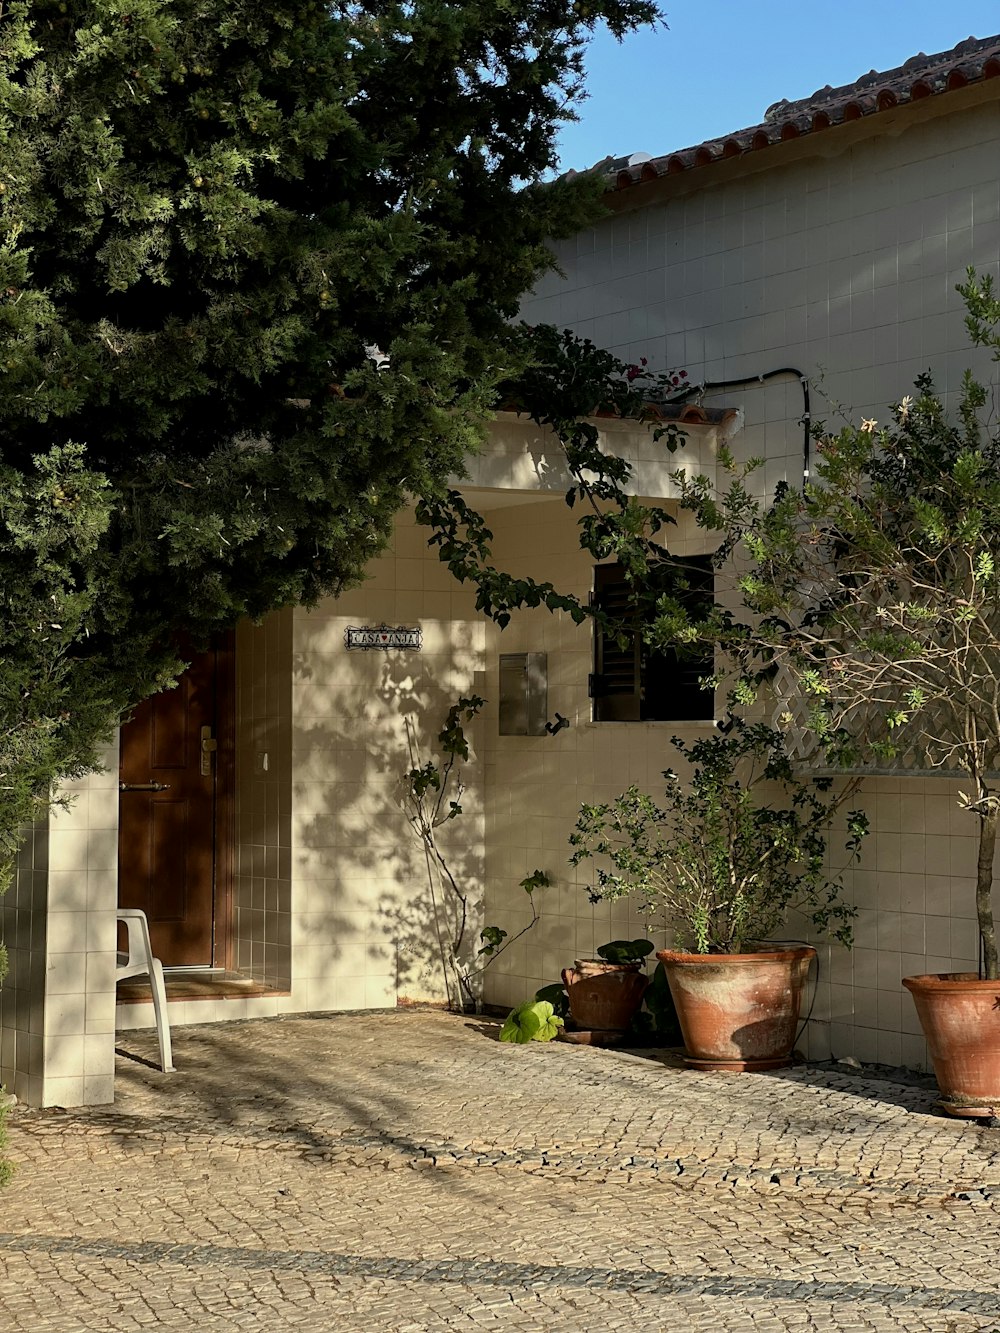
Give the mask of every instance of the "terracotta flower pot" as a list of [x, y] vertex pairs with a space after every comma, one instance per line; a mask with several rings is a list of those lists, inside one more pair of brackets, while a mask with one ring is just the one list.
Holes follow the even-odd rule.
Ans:
[[686, 1048], [685, 1063], [695, 1068], [725, 1070], [766, 1070], [790, 1064], [798, 1026], [802, 995], [815, 949], [808, 947], [742, 954], [693, 954], [660, 950], [656, 956], [663, 962]]
[[571, 1018], [579, 1029], [599, 1031], [622, 1031], [627, 1029], [640, 1005], [649, 980], [642, 970], [642, 962], [615, 964], [598, 959], [576, 960], [573, 968], [563, 970], [562, 977], [567, 993]]
[[980, 980], [975, 972], [921, 975], [903, 978], [902, 983], [912, 994], [942, 1097], [942, 1107], [951, 1115], [965, 1117], [1000, 1115], [1000, 982]]

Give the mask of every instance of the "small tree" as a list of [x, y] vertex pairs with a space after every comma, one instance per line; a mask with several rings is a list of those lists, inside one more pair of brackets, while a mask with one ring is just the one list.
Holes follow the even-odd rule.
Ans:
[[439, 836], [440, 830], [462, 815], [465, 786], [461, 776], [462, 766], [469, 760], [470, 750], [464, 727], [475, 719], [486, 702], [481, 696], [462, 697], [450, 707], [437, 739], [440, 756], [420, 761], [415, 734], [408, 719], [407, 730], [411, 767], [404, 777], [404, 797], [407, 817], [422, 845], [427, 867], [432, 922], [437, 938], [445, 984], [451, 1006], [457, 1010], [481, 1008], [481, 980], [488, 966], [540, 920], [534, 891], [551, 884], [547, 873], [537, 869], [520, 882], [529, 900], [531, 919], [512, 936], [498, 925], [486, 925], [479, 931], [479, 946], [473, 956], [467, 935], [470, 911], [482, 905], [470, 902], [470, 891]]
[[[819, 439], [816, 479], [802, 491], [782, 485], [770, 504], [755, 498], [746, 480], [755, 463], [740, 469], [727, 457], [731, 486], [720, 499], [705, 478], [686, 484], [684, 504], [703, 526], [721, 535], [721, 559], [750, 557], [737, 583], [748, 618], [717, 607], [710, 623], [685, 631], [718, 640], [735, 666], [737, 691], [749, 702], [777, 680], [804, 711], [798, 719], [821, 753], [834, 764], [959, 771], [972, 781], [966, 804], [979, 821], [976, 899], [984, 976], [998, 979], [998, 952], [992, 905], [993, 867], [1000, 811], [995, 776], [1000, 769], [1000, 443], [979, 422], [987, 392], [966, 372], [956, 419], [950, 422], [928, 374], [917, 379], [916, 392], [893, 406], [891, 423], [866, 420]], [[679, 633], [676, 617], [667, 617], [661, 629], [666, 639]], [[796, 720], [790, 711], [781, 718], [787, 727]]]

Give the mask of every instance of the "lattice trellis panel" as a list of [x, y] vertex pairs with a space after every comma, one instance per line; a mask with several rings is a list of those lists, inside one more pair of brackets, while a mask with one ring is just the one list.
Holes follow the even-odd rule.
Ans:
[[[792, 673], [782, 666], [772, 681], [773, 706], [769, 711], [769, 724], [783, 734], [788, 754], [797, 768], [817, 774], [870, 775], [964, 777], [960, 769], [935, 763], [928, 755], [917, 731], [902, 730], [895, 739], [902, 746], [892, 763], [857, 764], [847, 768], [836, 768], [831, 765], [819, 746], [814, 732], [809, 725], [809, 708]], [[878, 715], [872, 711], [867, 716], [860, 710], [855, 720], [862, 734], [877, 737], [883, 728]], [[923, 729], [934, 733], [934, 721], [932, 715]]]

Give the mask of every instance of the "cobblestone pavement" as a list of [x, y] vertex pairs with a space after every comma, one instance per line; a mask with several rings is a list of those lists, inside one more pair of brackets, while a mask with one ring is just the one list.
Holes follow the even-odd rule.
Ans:
[[361, 1333], [472, 1329], [588, 1333], [592, 1330], [896, 1330], [942, 1333], [1000, 1329], [997, 1222], [1000, 1215], [1000, 1131], [937, 1116], [930, 1089], [807, 1066], [758, 1076], [685, 1071], [673, 1057], [563, 1045], [500, 1046], [494, 1024], [442, 1014], [410, 1012], [284, 1019], [175, 1030], [176, 1076], [142, 1064], [156, 1053], [153, 1033], [123, 1033], [116, 1107], [82, 1112], [15, 1112], [10, 1149], [18, 1167], [0, 1218], [0, 1328], [5, 1333], [117, 1333], [148, 1328], [207, 1333]]

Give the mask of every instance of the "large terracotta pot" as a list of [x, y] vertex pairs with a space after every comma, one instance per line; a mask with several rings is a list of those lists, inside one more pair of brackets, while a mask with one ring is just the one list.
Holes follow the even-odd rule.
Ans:
[[695, 1068], [725, 1070], [766, 1070], [790, 1064], [797, 1032], [802, 996], [815, 949], [807, 947], [742, 954], [690, 954], [666, 950], [656, 953], [664, 965], [686, 1048], [685, 1063]]
[[567, 991], [570, 1014], [577, 1028], [587, 1031], [624, 1031], [628, 1028], [642, 1001], [648, 982], [640, 962], [614, 964], [598, 959], [576, 960], [574, 968], [562, 970], [562, 979]]
[[967, 1117], [1000, 1115], [1000, 982], [980, 980], [975, 972], [921, 975], [904, 978], [902, 983], [912, 994], [942, 1097], [942, 1106], [951, 1115]]

